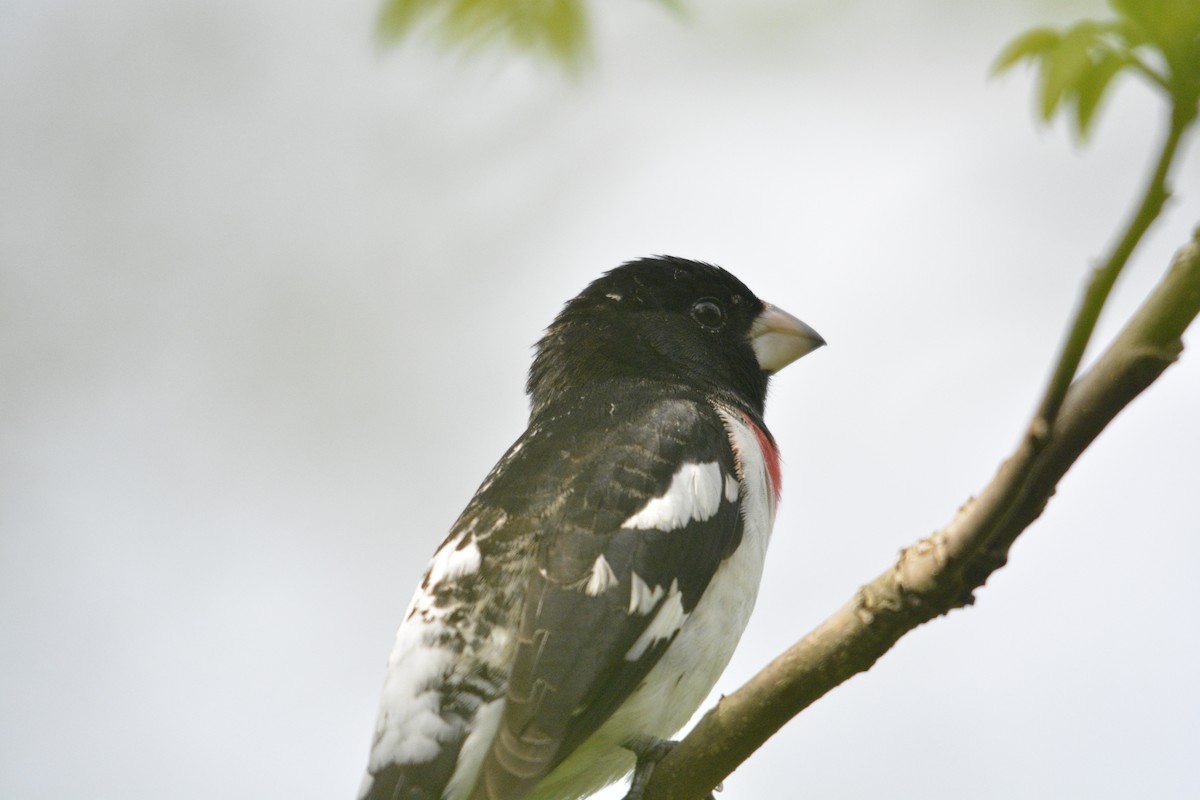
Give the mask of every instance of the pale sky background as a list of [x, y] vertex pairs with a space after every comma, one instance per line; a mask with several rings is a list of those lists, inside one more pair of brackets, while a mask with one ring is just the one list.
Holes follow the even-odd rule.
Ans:
[[[1121, 81], [1088, 149], [1075, 151], [1064, 129], [1034, 124], [1028, 72], [988, 81], [988, 65], [1007, 39], [1034, 24], [1103, 12], [1099, 2], [689, 0], [683, 20], [644, 0], [603, 2], [592, 69], [575, 82], [548, 66], [498, 52], [467, 59], [418, 40], [384, 53], [371, 40], [375, 0], [305, 3], [276, 0], [7, 0], [0, 8], [0, 797], [43, 799], [353, 798], [364, 766], [390, 639], [425, 562], [493, 462], [524, 427], [528, 349], [564, 302], [603, 270], [633, 257], [662, 252], [718, 262], [821, 332], [831, 344], [777, 378], [766, 416], [786, 455], [785, 494], [756, 615], [718, 690], [729, 691], [890, 564], [899, 549], [943, 524], [1010, 451], [1035, 401], [1085, 272], [1127, 215], [1162, 132], [1163, 103], [1135, 80]], [[1200, 352], [1191, 351], [1097, 441], [971, 608], [916, 630], [876, 665], [806, 711], [729, 780], [722, 798], [1180, 798], [1200, 796], [1200, 597], [1193, 587], [1200, 556]], [[1177, 176], [1178, 197], [1130, 266], [1099, 332], [1107, 340], [1200, 220], [1200, 157], [1193, 139]]]

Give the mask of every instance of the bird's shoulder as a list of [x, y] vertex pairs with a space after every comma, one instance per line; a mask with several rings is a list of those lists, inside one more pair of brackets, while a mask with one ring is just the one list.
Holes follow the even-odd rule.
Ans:
[[497, 509], [510, 518], [523, 517], [539, 524], [586, 524], [590, 531], [614, 531], [650, 498], [660, 496], [683, 465], [717, 462], [732, 465], [732, 455], [725, 421], [706, 397], [681, 393], [670, 395], [642, 392], [579, 398], [576, 403], [562, 403], [535, 418], [487, 477], [472, 502], [472, 507]]

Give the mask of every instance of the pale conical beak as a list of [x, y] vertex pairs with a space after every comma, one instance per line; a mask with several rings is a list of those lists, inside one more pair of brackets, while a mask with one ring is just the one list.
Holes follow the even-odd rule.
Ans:
[[812, 328], [792, 315], [768, 303], [753, 323], [750, 330], [750, 340], [760, 367], [768, 373], [775, 373], [794, 361], [826, 344], [825, 340]]

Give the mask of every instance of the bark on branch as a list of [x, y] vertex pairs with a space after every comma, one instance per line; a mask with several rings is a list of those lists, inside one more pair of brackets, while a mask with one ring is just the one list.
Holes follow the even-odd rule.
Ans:
[[858, 591], [849, 602], [736, 691], [722, 699], [655, 769], [644, 794], [645, 800], [694, 800], [705, 796], [789, 720], [840, 683], [869, 668], [907, 632], [932, 619], [973, 602], [973, 592], [1006, 562], [1008, 551], [1018, 535], [1038, 517], [1069, 467], [1118, 413], [1178, 358], [1183, 349], [1181, 335], [1200, 311], [1200, 231], [1176, 256], [1168, 272], [1093, 367], [1071, 384], [1049, 428], [1037, 414], [1018, 447], [981, 493], [966, 503], [943, 529], [904, 550], [894, 565]]

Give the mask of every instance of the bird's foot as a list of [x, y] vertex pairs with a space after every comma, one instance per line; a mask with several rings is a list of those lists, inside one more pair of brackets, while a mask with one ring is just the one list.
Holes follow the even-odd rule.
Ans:
[[[637, 757], [628, 792], [622, 800], [641, 800], [656, 765], [679, 744], [677, 741], [660, 739], [656, 737], [643, 736], [632, 739], [624, 743], [622, 747], [634, 753]], [[705, 800], [715, 800], [711, 792]], [[716, 791], [721, 791], [722, 787], [717, 785]]]

